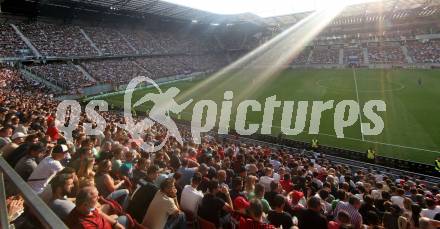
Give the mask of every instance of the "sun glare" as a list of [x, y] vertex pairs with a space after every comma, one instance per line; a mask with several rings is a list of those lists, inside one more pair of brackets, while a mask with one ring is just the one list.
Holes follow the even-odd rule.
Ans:
[[[241, 80], [248, 77], [252, 85], [240, 90], [238, 94], [234, 99], [239, 100], [253, 95], [257, 90], [273, 80], [278, 73], [286, 68], [291, 60], [297, 56], [314, 37], [344, 9], [345, 5], [343, 1], [339, 1], [329, 6], [324, 6], [273, 38], [231, 64], [227, 66], [202, 82], [196, 85], [181, 95], [180, 99], [185, 98], [207, 87], [211, 87], [213, 83], [218, 87], [226, 87], [234, 84], [235, 77], [228, 77], [231, 75], [240, 75]], [[219, 84], [215, 81], [221, 81]]]

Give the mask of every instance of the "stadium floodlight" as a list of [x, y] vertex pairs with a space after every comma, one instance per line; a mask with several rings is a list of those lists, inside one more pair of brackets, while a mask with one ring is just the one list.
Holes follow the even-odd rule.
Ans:
[[219, 26], [221, 24], [217, 23], [210, 23], [211, 26]]
[[237, 75], [245, 82], [253, 83], [252, 85], [238, 90], [239, 94], [233, 98], [238, 102], [251, 96], [263, 87], [269, 84], [275, 78], [278, 73], [287, 68], [289, 64], [307, 45], [310, 42], [344, 9], [346, 5], [343, 1], [339, 1], [340, 4], [334, 4], [327, 6], [323, 6], [322, 9], [316, 11], [268, 41], [224, 68], [205, 80], [197, 84], [179, 96], [180, 100], [192, 96], [199, 91], [214, 86], [222, 88], [223, 87], [227, 88], [234, 84], [235, 77], [227, 77], [233, 75]]
[[198, 20], [194, 20], [196, 19], [192, 20], [192, 23], [195, 23], [193, 24], [198, 23]]

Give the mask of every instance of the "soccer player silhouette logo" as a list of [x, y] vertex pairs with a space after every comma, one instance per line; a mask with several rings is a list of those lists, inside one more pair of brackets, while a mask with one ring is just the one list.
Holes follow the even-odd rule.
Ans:
[[[125, 129], [131, 134], [133, 138], [139, 138], [141, 133], [145, 130], [153, 126], [154, 122], [156, 122], [167, 128], [167, 133], [165, 138], [161, 143], [161, 144], [152, 148], [144, 143], [141, 147], [148, 152], [155, 152], [159, 150], [163, 147], [170, 136], [173, 136], [183, 146], [183, 141], [177, 126], [170, 116], [170, 112], [178, 114], [184, 110], [194, 99], [191, 99], [180, 105], [174, 100], [180, 91], [177, 87], [172, 87], [163, 92], [154, 81], [147, 77], [140, 76], [131, 80], [126, 90], [124, 97], [124, 114], [126, 125], [119, 124], [120, 127]], [[133, 92], [136, 86], [142, 82], [147, 82], [152, 84], [157, 89], [159, 93], [149, 93], [145, 95], [132, 106], [135, 107], [139, 106], [148, 101], [152, 101], [154, 104], [150, 110], [149, 117], [135, 124], [131, 112], [131, 101]]]

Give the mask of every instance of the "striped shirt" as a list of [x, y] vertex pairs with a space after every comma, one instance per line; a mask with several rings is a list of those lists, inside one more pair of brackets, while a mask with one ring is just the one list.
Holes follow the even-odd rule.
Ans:
[[339, 212], [339, 211], [343, 211], [347, 212], [350, 217], [350, 222], [356, 229], [360, 229], [362, 225], [362, 217], [360, 213], [358, 211], [358, 209], [357, 209], [347, 202], [344, 202], [340, 201], [337, 205], [335, 211], [334, 210], [335, 214], [336, 217]]

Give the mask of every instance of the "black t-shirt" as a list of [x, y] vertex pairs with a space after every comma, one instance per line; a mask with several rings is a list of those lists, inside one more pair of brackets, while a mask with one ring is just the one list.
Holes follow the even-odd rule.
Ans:
[[270, 204], [271, 208], [274, 208], [274, 201], [275, 197], [280, 193], [271, 191], [270, 192], [266, 192], [264, 197], [268, 202]]
[[298, 225], [299, 229], [312, 229], [310, 228], [317, 229], [327, 229], [327, 221], [325, 217], [321, 214], [316, 212], [309, 209], [304, 209], [299, 212], [298, 219]]
[[4, 159], [14, 168], [20, 159], [26, 155], [29, 149], [31, 144], [29, 143], [23, 143], [17, 148], [9, 154], [7, 158]]
[[134, 192], [132, 197], [127, 208], [127, 213], [129, 213], [138, 223], [142, 223], [144, 217], [148, 208], [156, 193], [159, 190], [157, 186], [152, 183], [148, 182], [138, 182], [143, 184], [142, 185], [139, 189]]
[[282, 225], [283, 228], [287, 228], [288, 229], [292, 227], [293, 226], [292, 217], [289, 213], [285, 212], [279, 213], [275, 211], [271, 211], [268, 213], [268, 217], [267, 219], [269, 220], [270, 224], [274, 225], [275, 227], [279, 227]]
[[200, 217], [213, 223], [218, 227], [219, 226], [219, 218], [221, 217], [221, 213], [223, 208], [225, 204], [225, 201], [218, 197], [208, 193], [203, 197], [202, 202], [198, 210], [198, 214]]

